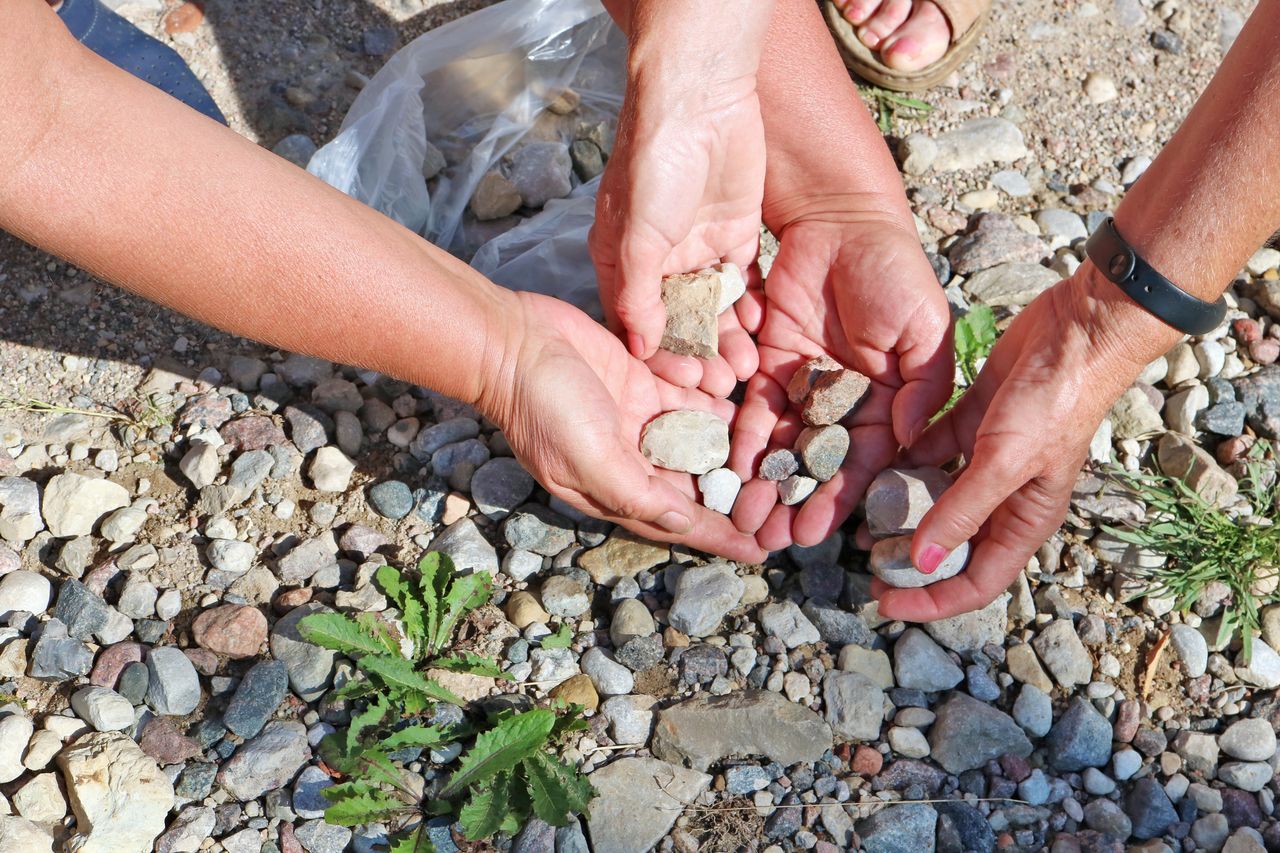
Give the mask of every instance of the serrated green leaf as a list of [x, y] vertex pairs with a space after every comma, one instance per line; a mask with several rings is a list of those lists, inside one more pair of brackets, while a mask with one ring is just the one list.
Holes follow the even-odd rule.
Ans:
[[393, 837], [387, 853], [435, 853], [435, 849], [428, 835], [424, 824], [420, 824], [407, 833]]
[[460, 706], [465, 705], [464, 701], [437, 683], [427, 678], [414, 669], [414, 663], [405, 659], [383, 655], [368, 655], [360, 660], [360, 667], [369, 675], [375, 677], [392, 693], [401, 696], [408, 696], [416, 693], [437, 701], [441, 701]]
[[371, 783], [362, 779], [357, 779], [328, 786], [321, 791], [322, 795], [331, 802], [335, 802], [372, 793], [375, 789]]
[[435, 552], [428, 552], [419, 562], [418, 567], [420, 575], [418, 599], [424, 608], [424, 635], [425, 639], [423, 650], [424, 654], [433, 654], [435, 650], [434, 642], [439, 630], [441, 602], [444, 596], [443, 589], [454, 569], [451, 559], [446, 555]]
[[512, 676], [508, 673], [503, 671], [496, 662], [470, 652], [460, 652], [450, 656], [433, 660], [431, 666], [456, 672], [462, 672], [481, 676], [511, 680]]
[[439, 796], [444, 799], [454, 799], [469, 787], [492, 778], [498, 773], [512, 770], [524, 759], [538, 751], [548, 738], [555, 722], [555, 713], [545, 709], [537, 709], [504, 719], [492, 729], [479, 735], [473, 746], [461, 759], [457, 769]]
[[568, 823], [573, 814], [585, 811], [595, 792], [586, 778], [560, 760], [542, 751], [538, 751], [522, 762], [521, 767], [534, 812], [543, 821], [553, 826], [561, 826]]
[[355, 700], [376, 694], [377, 688], [366, 678], [358, 678], [346, 682], [342, 687], [335, 691], [335, 697], [344, 700]]
[[377, 781], [398, 789], [404, 789], [404, 781], [400, 772], [385, 753], [379, 749], [365, 748], [356, 757], [357, 772], [362, 773]]
[[380, 792], [374, 792], [344, 799], [326, 808], [324, 813], [326, 822], [335, 825], [351, 827], [366, 823], [381, 821], [407, 810], [406, 804]]
[[574, 638], [574, 631], [568, 623], [563, 623], [556, 633], [545, 636], [540, 641], [541, 647], [545, 649], [552, 649], [567, 648], [571, 645]]
[[466, 614], [487, 602], [492, 594], [492, 580], [485, 572], [458, 577], [454, 576], [445, 593], [441, 608], [439, 624], [435, 634], [431, 650], [435, 652], [447, 646], [453, 631], [457, 624]]
[[468, 840], [477, 841], [489, 837], [503, 827], [507, 814], [507, 804], [512, 781], [511, 773], [504, 772], [496, 775], [488, 785], [476, 787], [467, 803], [459, 812], [459, 820], [463, 828], [464, 835]]
[[346, 744], [349, 752], [353, 751], [359, 746], [361, 734], [377, 726], [387, 715], [390, 710], [387, 697], [379, 695], [367, 705], [365, 709], [353, 715], [346, 733]]
[[381, 650], [393, 654], [400, 654], [400, 645], [391, 625], [381, 619], [378, 614], [367, 612], [357, 614], [356, 621], [363, 631], [379, 643]]
[[397, 569], [385, 564], [376, 573], [375, 578], [378, 584], [396, 604], [400, 611], [406, 634], [413, 643], [418, 654], [424, 653], [427, 647], [427, 636], [422, 604], [411, 585]]
[[304, 617], [298, 624], [299, 633], [308, 642], [349, 655], [376, 654], [384, 651], [380, 642], [374, 637], [369, 636], [356, 622], [340, 613], [316, 613]]
[[384, 751], [391, 752], [408, 747], [431, 748], [453, 739], [452, 734], [440, 728], [432, 726], [414, 725], [386, 735], [378, 744]]

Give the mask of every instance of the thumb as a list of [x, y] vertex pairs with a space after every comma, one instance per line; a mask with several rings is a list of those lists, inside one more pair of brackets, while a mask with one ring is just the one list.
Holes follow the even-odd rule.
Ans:
[[624, 246], [615, 272], [613, 300], [613, 311], [622, 327], [625, 342], [631, 354], [638, 359], [646, 360], [654, 355], [660, 345], [666, 322], [666, 311], [661, 298], [661, 264], [650, 252]]

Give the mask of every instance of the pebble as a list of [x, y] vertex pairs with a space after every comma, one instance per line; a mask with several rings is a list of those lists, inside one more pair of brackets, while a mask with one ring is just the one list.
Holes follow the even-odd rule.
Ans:
[[762, 459], [757, 472], [760, 479], [768, 481], [782, 481], [799, 471], [800, 464], [799, 459], [794, 451], [786, 449], [776, 449], [766, 454]]
[[1118, 97], [1118, 92], [1114, 81], [1108, 76], [1095, 72], [1091, 72], [1086, 77], [1083, 84], [1085, 95], [1092, 104], [1102, 104], [1114, 100]]
[[630, 694], [634, 686], [634, 677], [631, 671], [617, 662], [602, 649], [597, 647], [588, 650], [583, 654], [580, 663], [583, 673], [589, 677], [597, 693], [601, 696], [610, 697]]
[[1049, 733], [1046, 740], [1049, 760], [1054, 769], [1065, 772], [1080, 771], [1088, 767], [1103, 767], [1111, 758], [1112, 726], [1088, 701], [1080, 697], [1075, 697]]
[[[636, 599], [626, 599], [617, 604], [610, 626], [610, 639], [615, 649], [620, 649], [633, 639], [647, 637], [654, 633], [656, 627], [652, 616], [643, 603]], [[709, 618], [700, 615], [700, 619]]]
[[609, 697], [601, 704], [600, 711], [609, 720], [612, 737], [616, 744], [646, 744], [652, 731], [654, 719], [653, 707], [657, 700], [651, 696], [634, 694]]
[[43, 614], [48, 608], [51, 597], [51, 585], [48, 579], [35, 572], [21, 570], [9, 573], [0, 578], [0, 619], [8, 619], [11, 614], [18, 611], [34, 614]]
[[573, 618], [586, 613], [590, 607], [590, 599], [582, 584], [566, 576], [554, 576], [544, 582], [541, 595], [542, 604], [551, 615], [563, 618]]
[[1022, 133], [1016, 125], [1002, 118], [980, 118], [967, 121], [958, 128], [933, 139], [918, 133], [910, 134], [899, 146], [899, 157], [904, 163], [904, 170], [909, 165], [908, 174], [922, 174], [930, 169], [939, 172], [970, 170], [992, 163], [1010, 163], [1021, 159], [1028, 154]]
[[246, 658], [258, 654], [267, 639], [268, 627], [266, 617], [256, 608], [246, 605], [225, 604], [199, 613], [192, 625], [192, 637], [198, 645], [215, 653], [234, 659]]
[[376, 484], [369, 489], [368, 496], [370, 506], [382, 517], [393, 520], [403, 519], [412, 511], [414, 504], [413, 493], [407, 484], [396, 480], [388, 480]]
[[707, 359], [714, 358], [718, 352], [718, 317], [721, 298], [721, 278], [718, 274], [697, 272], [663, 277], [661, 284], [661, 297], [666, 313], [666, 323], [660, 345], [662, 349], [680, 355]]
[[664, 414], [647, 424], [642, 433], [641, 448], [644, 457], [658, 467], [700, 475], [722, 467], [729, 456], [729, 432], [727, 423], [713, 414], [699, 411], [675, 411]]
[[1177, 814], [1160, 784], [1154, 778], [1146, 777], [1135, 781], [1125, 798], [1124, 810], [1132, 822], [1132, 836], [1141, 840], [1155, 838], [1164, 834], [1177, 819]]
[[113, 690], [102, 687], [90, 686], [81, 688], [71, 695], [71, 705], [77, 716], [89, 723], [97, 732], [118, 731], [132, 726], [134, 722], [134, 710], [130, 701]]
[[496, 170], [490, 170], [479, 180], [469, 205], [472, 212], [479, 221], [488, 221], [503, 218], [513, 213], [521, 206], [522, 200], [521, 193], [512, 181]]
[[572, 189], [571, 175], [572, 163], [567, 145], [559, 142], [525, 142], [511, 156], [510, 180], [520, 194], [524, 205], [531, 208], [542, 208], [549, 200], [567, 197]]
[[[714, 633], [727, 613], [737, 606], [742, 597], [744, 586], [742, 579], [737, 576], [733, 564], [721, 560], [684, 570], [677, 583], [673, 601], [668, 613], [669, 624], [690, 637], [702, 637]], [[616, 611], [621, 612], [626, 601]], [[615, 646], [620, 647], [615, 637]]]
[[917, 628], [909, 628], [898, 638], [893, 650], [895, 680], [898, 686], [921, 690], [927, 693], [949, 690], [959, 684], [965, 675], [941, 647], [923, 631]]
[[965, 291], [972, 300], [996, 307], [1014, 307], [1027, 305], [1039, 295], [1061, 280], [1060, 273], [1033, 262], [1009, 262], [983, 269], [974, 273], [964, 284]]
[[1275, 755], [1277, 742], [1275, 730], [1268, 721], [1259, 718], [1241, 719], [1230, 725], [1218, 738], [1218, 743], [1221, 750], [1231, 757], [1247, 762], [1267, 762]]
[[463, 518], [443, 530], [432, 542], [432, 549], [450, 557], [454, 564], [455, 571], [460, 573], [481, 572], [496, 575], [499, 569], [499, 564], [496, 549], [484, 536], [471, 518]]
[[1208, 658], [1208, 648], [1206, 640], [1199, 630], [1183, 624], [1172, 626], [1170, 641], [1173, 650], [1182, 664], [1187, 678], [1198, 678], [1206, 673]]
[[778, 483], [778, 489], [780, 501], [784, 506], [791, 506], [801, 503], [813, 494], [819, 484], [818, 480], [808, 477], [792, 475]]
[[68, 848], [76, 850], [151, 850], [154, 840], [164, 831], [166, 818], [174, 803], [173, 785], [153, 759], [147, 755], [124, 733], [112, 731], [83, 735], [56, 757], [77, 816], [76, 836], [68, 842]]
[[308, 474], [316, 491], [338, 494], [347, 490], [355, 465], [338, 447], [326, 446], [317, 449], [308, 469]]
[[169, 646], [151, 650], [146, 659], [150, 679], [146, 697], [147, 704], [158, 714], [164, 715], [183, 716], [195, 710], [202, 698], [198, 675], [190, 659], [176, 647]]
[[767, 604], [760, 610], [760, 623], [766, 635], [778, 638], [787, 648], [792, 649], [799, 646], [818, 642], [820, 635], [817, 629], [793, 601]]
[[914, 531], [926, 513], [952, 482], [950, 475], [938, 468], [891, 469], [880, 472], [867, 489], [865, 500], [867, 523], [871, 535], [877, 537], [899, 536]]
[[1070, 690], [1076, 686], [1090, 683], [1093, 675], [1093, 661], [1077, 634], [1073, 622], [1069, 619], [1058, 619], [1043, 627], [1032, 644], [1040, 659], [1053, 677], [1065, 689]]
[[923, 573], [914, 566], [910, 554], [913, 535], [903, 535], [881, 540], [873, 545], [868, 565], [873, 575], [891, 586], [902, 588], [920, 588], [953, 577], [961, 572], [967, 564], [970, 551], [969, 543], [963, 543], [945, 557], [932, 573]]
[[64, 472], [54, 476], [43, 486], [42, 511], [45, 523], [51, 535], [57, 538], [69, 538], [90, 534], [99, 520], [112, 511], [125, 507], [129, 502], [128, 492], [119, 484], [103, 479], [94, 479], [70, 472]]
[[255, 799], [269, 791], [281, 788], [289, 782], [311, 755], [307, 740], [305, 727], [300, 723], [291, 721], [275, 721], [267, 724], [260, 734], [248, 740], [222, 765], [217, 777], [219, 783], [230, 796], [242, 802]]
[[726, 515], [730, 514], [742, 485], [740, 478], [732, 470], [725, 468], [716, 468], [698, 477], [698, 486], [702, 499], [703, 505], [712, 510]]
[[517, 460], [507, 457], [499, 457], [490, 460], [477, 469], [471, 481], [471, 497], [480, 511], [495, 521], [504, 519], [515, 509], [524, 503], [533, 492], [536, 482]]

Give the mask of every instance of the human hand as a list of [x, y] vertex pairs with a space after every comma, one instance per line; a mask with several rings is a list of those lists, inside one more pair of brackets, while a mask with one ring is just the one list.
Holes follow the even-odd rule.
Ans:
[[[631, 39], [628, 82], [614, 147], [597, 195], [597, 217], [589, 241], [598, 276], [602, 303], [611, 328], [623, 336], [632, 355], [650, 361], [652, 369], [674, 383], [724, 396], [757, 370], [756, 350], [733, 308], [720, 315], [719, 357], [705, 360], [658, 350], [667, 316], [659, 293], [662, 276], [693, 271], [725, 260], [746, 268], [756, 259], [765, 171], [764, 133], [754, 81], [759, 49], [752, 51], [750, 40], [762, 38], [768, 3], [740, 23], [742, 39], [720, 31], [710, 42], [699, 30], [697, 15], [682, 8], [680, 21], [665, 22], [658, 11], [624, 20]], [[721, 27], [729, 26], [732, 9], [706, 7]]]
[[683, 409], [707, 410], [730, 422], [734, 414], [733, 404], [692, 389], [678, 388], [654, 376], [644, 363], [628, 355], [618, 340], [591, 318], [566, 303], [536, 294], [514, 294], [516, 318], [501, 345], [502, 353], [478, 405], [502, 430], [519, 460], [549, 492], [582, 511], [618, 523], [648, 538], [681, 543], [742, 562], [759, 562], [765, 556], [752, 537], [739, 532], [728, 518], [698, 504], [692, 475], [654, 468], [638, 450], [643, 426], [662, 412]]
[[[830, 535], [854, 509], [871, 480], [891, 462], [900, 445], [909, 445], [951, 393], [953, 378], [949, 307], [909, 222], [880, 211], [888, 207], [873, 199], [846, 201], [840, 215], [807, 213], [781, 230], [779, 251], [764, 287], [765, 314], [759, 340], [761, 370], [750, 381], [735, 429], [730, 465], [746, 482], [732, 515], [740, 530], [756, 533], [761, 546], [773, 551], [791, 544], [814, 545]], [[776, 483], [755, 479], [756, 468], [767, 447], [792, 447], [804, 424], [789, 406], [785, 387], [802, 362], [824, 353], [873, 380], [869, 396], [849, 420], [851, 448], [840, 471], [799, 507], [779, 505]]]
[[913, 537], [912, 560], [921, 570], [932, 570], [946, 554], [968, 540], [972, 549], [968, 567], [957, 576], [919, 589], [897, 589], [873, 580], [873, 591], [879, 598], [879, 611], [885, 618], [925, 622], [984, 607], [1008, 587], [1035, 551], [1062, 522], [1076, 478], [1099, 422], [1149, 361], [1176, 342], [1179, 335], [1139, 308], [1086, 262], [1073, 277], [1042, 293], [1016, 317], [994, 348], [971, 389], [904, 454], [903, 466], [940, 465], [962, 454], [967, 461], [954, 482], [922, 520]]

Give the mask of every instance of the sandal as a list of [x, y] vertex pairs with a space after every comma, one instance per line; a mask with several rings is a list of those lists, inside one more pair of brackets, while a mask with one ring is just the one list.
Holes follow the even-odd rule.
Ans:
[[937, 61], [921, 69], [906, 71], [891, 68], [883, 63], [876, 52], [861, 42], [853, 26], [831, 0], [824, 0], [824, 10], [828, 25], [837, 43], [846, 66], [858, 76], [882, 88], [894, 91], [913, 92], [929, 88], [941, 82], [971, 53], [989, 16], [991, 0], [933, 0], [950, 24], [952, 39], [946, 53]]
[[199, 112], [225, 125], [226, 120], [208, 92], [180, 56], [172, 49], [146, 34], [95, 0], [64, 0], [57, 13], [75, 38], [95, 53], [125, 71], [177, 98]]

